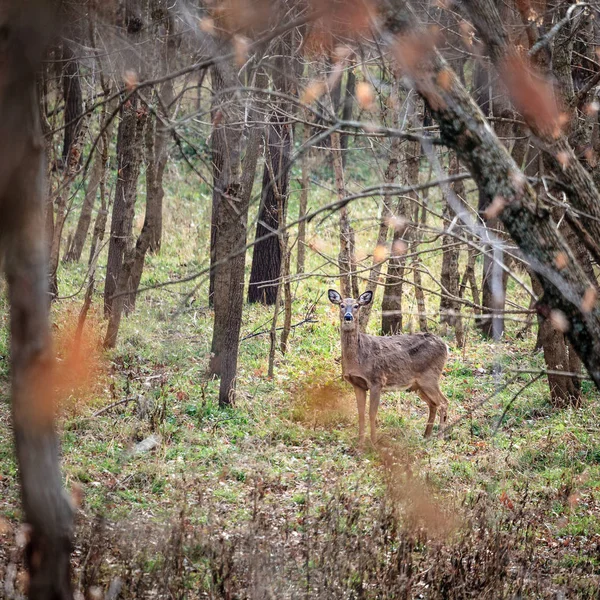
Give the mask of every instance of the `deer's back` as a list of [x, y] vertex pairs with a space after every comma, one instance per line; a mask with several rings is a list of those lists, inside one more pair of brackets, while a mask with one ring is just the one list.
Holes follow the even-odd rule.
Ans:
[[440, 337], [428, 333], [387, 336], [373, 336], [364, 334], [359, 337], [359, 361], [366, 373], [371, 385], [380, 385], [384, 387], [406, 389], [414, 386], [418, 387], [418, 380], [424, 377], [434, 377], [438, 379], [442, 372], [448, 357], [448, 347]]

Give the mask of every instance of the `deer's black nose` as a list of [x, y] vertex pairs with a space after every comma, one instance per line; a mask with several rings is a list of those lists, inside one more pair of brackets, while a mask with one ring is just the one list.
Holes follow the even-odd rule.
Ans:
[[344, 320], [347, 321], [352, 321], [353, 319], [353, 317], [351, 313], [346, 313], [344, 316]]

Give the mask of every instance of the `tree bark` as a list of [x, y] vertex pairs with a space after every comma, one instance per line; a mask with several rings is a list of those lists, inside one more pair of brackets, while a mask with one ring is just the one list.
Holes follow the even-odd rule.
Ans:
[[52, 377], [54, 363], [51, 346], [48, 313], [48, 257], [44, 229], [44, 210], [46, 169], [36, 93], [36, 75], [51, 37], [55, 31], [55, 7], [51, 1], [33, 0], [25, 4], [17, 3], [0, 16], [3, 31], [9, 32], [10, 43], [3, 44], [0, 52], [3, 74], [3, 85], [0, 91], [0, 107], [3, 117], [0, 123], [0, 231], [10, 307], [11, 365], [13, 430], [25, 521], [32, 527], [25, 553], [29, 572], [29, 597], [33, 600], [72, 600], [69, 556], [72, 548], [73, 526], [72, 510], [61, 482], [59, 442], [54, 428], [56, 399]]
[[91, 169], [81, 210], [76, 229], [69, 249], [64, 258], [64, 262], [79, 262], [81, 256], [90, 225], [97, 194], [102, 180], [105, 176], [109, 148], [112, 138], [114, 119], [110, 118], [116, 106], [115, 102], [109, 104], [107, 108], [103, 104], [103, 115], [100, 121], [101, 132]]
[[[395, 235], [397, 230], [404, 226], [397, 217], [392, 223], [393, 212], [390, 204], [392, 199], [386, 195], [382, 195], [381, 215], [372, 266], [370, 270], [366, 290], [374, 293], [379, 283], [381, 271], [386, 258], [385, 253], [380, 250], [385, 248], [391, 224], [394, 224], [393, 230]], [[401, 141], [399, 137], [393, 137], [390, 142], [390, 148], [388, 162], [384, 177], [385, 184], [393, 184], [398, 176], [398, 167], [400, 159]], [[368, 324], [372, 308], [374, 303], [372, 302], [361, 308], [359, 316], [361, 331], [365, 332]], [[399, 111], [393, 108], [388, 111], [391, 117], [389, 121], [392, 127], [397, 128], [399, 121]], [[395, 77], [391, 93], [394, 97], [398, 92], [398, 81]]]
[[[388, 266], [382, 306], [382, 316], [381, 329], [383, 334], [390, 335], [400, 333], [403, 326], [402, 306], [403, 288], [403, 281], [406, 263], [404, 256], [409, 242], [412, 237], [411, 227], [408, 223], [411, 209], [411, 203], [418, 201], [418, 192], [411, 192], [398, 200], [396, 216], [400, 220], [395, 227]], [[421, 148], [419, 143], [406, 141], [401, 147], [401, 155], [400, 162], [404, 164], [403, 177], [403, 185], [418, 185]], [[411, 110], [416, 111], [416, 107]]]
[[121, 119], [118, 129], [117, 141], [118, 173], [113, 207], [104, 294], [104, 315], [108, 318], [112, 310], [113, 297], [117, 289], [117, 285], [122, 267], [125, 253], [131, 250], [132, 242], [132, 229], [137, 191], [137, 183], [139, 175], [142, 156], [143, 131], [147, 115], [145, 107], [141, 106], [136, 96], [132, 96], [123, 106], [121, 110]]
[[[273, 171], [280, 195], [284, 200], [284, 210], [287, 210], [287, 203], [291, 165], [290, 160], [292, 129], [287, 122], [289, 113], [289, 101], [279, 97], [270, 116], [265, 140], [269, 150], [265, 154], [265, 161], [271, 161], [264, 169], [261, 202], [255, 238], [259, 239], [267, 234], [280, 228], [278, 203], [269, 172]], [[255, 244], [254, 248], [248, 292], [248, 299], [250, 303], [260, 302], [267, 305], [275, 305], [282, 261], [281, 248], [278, 236], [272, 236]], [[287, 34], [279, 43], [272, 74], [273, 84], [276, 91], [286, 94], [292, 89], [292, 53], [293, 35]]]
[[81, 153], [78, 147], [78, 139], [81, 128], [83, 108], [83, 101], [78, 62], [67, 42], [63, 42], [63, 51], [62, 55], [63, 63], [62, 81], [63, 89], [63, 97], [65, 105], [64, 112], [64, 135], [62, 153], [63, 168], [68, 171], [77, 169], [81, 161]]
[[[297, 259], [296, 274], [300, 275], [304, 273], [305, 269], [306, 243], [306, 221], [304, 219], [307, 211], [310, 182], [310, 149], [306, 149], [301, 158], [301, 187], [299, 200], [297, 252]], [[306, 144], [310, 137], [310, 127], [308, 124], [308, 111], [305, 109], [302, 143]]]
[[[460, 275], [459, 270], [459, 258], [460, 252], [459, 247], [454, 236], [446, 234], [442, 238], [442, 263], [440, 280], [441, 286], [440, 311], [440, 322], [443, 326], [447, 325], [454, 328], [457, 343], [460, 348], [463, 344], [462, 329], [462, 321], [460, 313], [461, 305], [459, 298]], [[444, 209], [444, 225], [446, 232], [455, 218], [455, 213], [447, 200]], [[451, 153], [449, 169], [449, 175], [459, 174], [459, 165], [455, 153]], [[452, 184], [452, 192], [458, 197], [464, 197], [464, 183], [460, 181]]]
[[164, 197], [163, 178], [168, 159], [168, 143], [170, 136], [170, 131], [167, 124], [170, 114], [169, 108], [173, 100], [174, 95], [172, 81], [168, 80], [162, 87], [160, 93], [160, 100], [156, 109], [163, 119], [154, 117], [147, 128], [145, 133], [146, 143], [146, 209], [144, 223], [136, 249], [134, 261], [131, 270], [131, 285], [129, 292], [128, 311], [134, 310], [138, 291], [143, 271], [146, 252], [159, 252], [162, 236], [163, 201]]
[[[245, 251], [240, 251], [245, 247], [247, 238], [247, 218], [264, 127], [261, 124], [261, 114], [258, 106], [259, 96], [250, 100], [247, 126], [248, 130], [246, 148], [240, 171], [241, 149], [241, 130], [239, 125], [243, 120], [243, 106], [217, 94], [213, 100], [213, 111], [221, 111], [223, 117], [213, 130], [213, 178], [215, 189], [213, 223], [215, 233], [214, 258], [214, 325], [213, 329], [211, 371], [220, 375], [219, 404], [223, 406], [232, 404], [234, 400], [239, 346], [239, 337], [242, 321], [244, 298]], [[262, 88], [266, 86], [266, 75], [259, 66], [254, 83], [255, 87]], [[214, 91], [221, 89], [224, 79], [217, 73], [213, 73]]]

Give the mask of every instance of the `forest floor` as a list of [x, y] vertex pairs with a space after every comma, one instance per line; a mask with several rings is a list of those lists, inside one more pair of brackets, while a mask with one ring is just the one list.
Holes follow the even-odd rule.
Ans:
[[[134, 314], [124, 320], [117, 349], [105, 355], [97, 350], [103, 331], [100, 295], [88, 322], [83, 365], [69, 363], [68, 340], [80, 306], [80, 299], [59, 301], [52, 309], [60, 371], [70, 386], [79, 371], [94, 370], [85, 388], [70, 392], [61, 404], [60, 427], [66, 484], [78, 503], [74, 581], [87, 594], [96, 586], [123, 583], [122, 598], [401, 598], [577, 597], [596, 598], [600, 574], [600, 397], [589, 381], [583, 381], [583, 407], [558, 411], [549, 404], [547, 382], [531, 373], [543, 368], [543, 357], [534, 351], [534, 333], [518, 336], [523, 324], [509, 322], [505, 338], [497, 344], [483, 339], [468, 319], [466, 347], [458, 349], [451, 335], [445, 338], [452, 350], [441, 386], [449, 400], [449, 429], [445, 436], [423, 440], [427, 407], [414, 393], [385, 393], [381, 402], [378, 446], [357, 450], [357, 417], [352, 390], [340, 380], [338, 311], [327, 302], [325, 290], [336, 283], [319, 273], [295, 286], [294, 323], [303, 320], [315, 302], [314, 321], [294, 328], [286, 355], [277, 354], [274, 378], [267, 377], [271, 308], [246, 306], [242, 336], [258, 334], [242, 341], [235, 407], [221, 410], [216, 403], [218, 382], [207, 377], [213, 312], [206, 305], [204, 281], [196, 294], [192, 284], [142, 293]], [[12, 574], [20, 586], [22, 534], [8, 400], [6, 312], [3, 308], [0, 347], [0, 582]], [[144, 281], [147, 286], [206, 266], [196, 245], [203, 232], [173, 226], [189, 217], [174, 215], [161, 254], [149, 258]], [[85, 281], [85, 265], [61, 267], [61, 292], [67, 297]], [[136, 444], [152, 436], [153, 449], [138, 453]], [[374, 309], [370, 327], [375, 333], [380, 316]]]

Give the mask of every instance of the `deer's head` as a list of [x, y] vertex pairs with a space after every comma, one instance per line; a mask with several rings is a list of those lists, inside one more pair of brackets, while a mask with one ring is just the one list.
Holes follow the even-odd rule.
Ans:
[[340, 307], [340, 321], [342, 330], [350, 331], [358, 328], [358, 321], [359, 311], [361, 307], [370, 303], [373, 297], [373, 292], [369, 291], [362, 294], [358, 299], [349, 298], [343, 299], [339, 293], [332, 289], [328, 289], [328, 295], [330, 302]]

